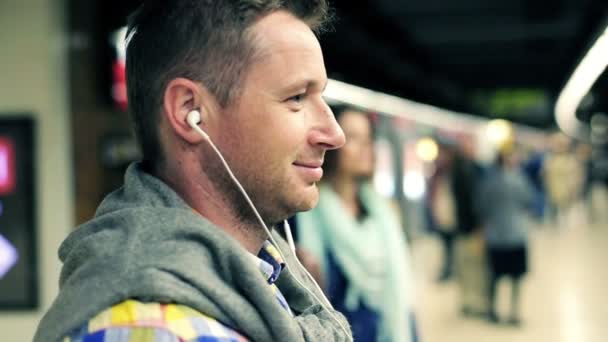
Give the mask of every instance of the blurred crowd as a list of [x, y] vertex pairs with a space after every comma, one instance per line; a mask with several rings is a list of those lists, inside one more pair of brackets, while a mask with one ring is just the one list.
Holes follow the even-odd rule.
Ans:
[[[409, 227], [394, 198], [385, 198], [374, 189], [374, 128], [367, 113], [353, 108], [338, 106], [332, 109], [348, 141], [342, 149], [328, 152], [324, 167], [325, 175], [320, 188], [320, 201], [318, 207], [309, 212], [299, 214], [290, 221], [295, 228], [299, 257], [322, 286], [332, 304], [349, 319], [356, 341], [417, 341], [421, 339], [416, 322], [416, 311], [425, 309], [415, 304], [414, 278], [409, 243], [417, 243], [411, 232], [420, 230], [439, 239], [442, 247], [442, 263], [437, 275], [437, 282], [456, 281], [460, 290], [460, 314], [468, 318], [485, 320], [492, 324], [520, 325], [522, 318], [520, 310], [521, 283], [529, 268], [529, 230], [542, 226], [557, 230], [574, 226], [573, 213], [582, 211], [589, 224], [602, 219], [598, 203], [606, 203], [606, 174], [593, 163], [591, 145], [575, 142], [560, 133], [552, 134], [542, 146], [526, 146], [518, 143], [513, 134], [496, 145], [491, 161], [481, 162], [476, 153], [476, 146], [469, 140], [460, 140], [440, 135], [433, 137], [437, 147], [437, 155], [430, 163], [425, 186], [427, 190], [422, 201], [425, 227]], [[510, 314], [506, 317], [499, 317], [496, 296], [498, 284], [502, 278], [510, 282]]]

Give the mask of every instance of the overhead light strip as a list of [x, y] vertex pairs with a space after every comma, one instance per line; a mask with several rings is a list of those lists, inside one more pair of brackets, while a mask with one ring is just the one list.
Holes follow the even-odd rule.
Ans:
[[576, 137], [584, 139], [588, 137], [588, 127], [577, 119], [576, 114], [577, 109], [584, 97], [590, 90], [593, 85], [604, 71], [608, 65], [608, 26], [584, 57], [573, 73], [560, 94], [556, 103], [555, 110], [556, 121], [561, 130], [567, 134]]
[[[395, 117], [399, 117], [420, 124], [447, 130], [467, 131], [471, 131], [487, 124], [490, 120], [463, 113], [456, 112], [429, 105], [374, 91], [339, 81], [330, 79], [327, 87], [324, 96], [329, 102], [335, 101], [348, 104], [359, 107], [363, 109]], [[524, 125], [513, 125], [520, 136], [527, 140], [545, 137], [545, 133], [540, 130]]]

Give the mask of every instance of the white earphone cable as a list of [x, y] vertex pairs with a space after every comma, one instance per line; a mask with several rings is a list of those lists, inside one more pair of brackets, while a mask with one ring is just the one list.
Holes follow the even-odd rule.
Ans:
[[[249, 205], [253, 210], [256, 217], [265, 230], [271, 241], [276, 247], [279, 254], [288, 267], [287, 260], [283, 254], [278, 244], [273, 237], [270, 231], [251, 200], [247, 193], [233, 173], [230, 167], [219, 150], [215, 145], [210, 138], [198, 125], [198, 121], [200, 120], [200, 115], [198, 120], [191, 120], [190, 115], [187, 120], [191, 127], [204, 137], [209, 143], [219, 158], [230, 177], [244, 197]], [[347, 336], [350, 335], [349, 331], [340, 320], [339, 320], [331, 309], [333, 309], [329, 301], [314, 279], [306, 269], [300, 262], [295, 254], [295, 248], [289, 225], [286, 221], [286, 233], [291, 247], [294, 253], [294, 258], [299, 267], [314, 285], [323, 298], [321, 299], [298, 279], [298, 277], [294, 275], [294, 280], [314, 298], [319, 302], [321, 306], [325, 309], [338, 324]]]

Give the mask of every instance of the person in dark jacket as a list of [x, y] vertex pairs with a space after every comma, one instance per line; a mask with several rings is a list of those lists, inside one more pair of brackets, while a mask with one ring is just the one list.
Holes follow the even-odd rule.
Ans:
[[429, 180], [429, 187], [426, 206], [428, 213], [429, 224], [433, 232], [437, 234], [440, 240], [443, 251], [442, 256], [442, 263], [440, 273], [438, 277], [438, 282], [444, 282], [452, 279], [455, 267], [455, 253], [454, 249], [457, 230], [457, 224], [456, 201], [453, 191], [453, 174], [452, 170], [456, 149], [456, 143], [450, 139], [441, 138], [438, 139], [440, 147], [438, 157], [435, 161], [435, 171]]
[[461, 313], [467, 316], [485, 317], [488, 311], [487, 292], [488, 279], [485, 255], [483, 251], [483, 236], [480, 228], [479, 217], [475, 209], [475, 195], [482, 172], [480, 166], [474, 161], [472, 151], [465, 142], [455, 151], [451, 166], [452, 192], [454, 198], [456, 217], [455, 265], [457, 279], [461, 294]]

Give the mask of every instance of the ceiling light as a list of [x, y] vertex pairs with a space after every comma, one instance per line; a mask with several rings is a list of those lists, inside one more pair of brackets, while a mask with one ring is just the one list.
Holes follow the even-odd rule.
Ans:
[[566, 133], [574, 137], [586, 139], [589, 134], [589, 128], [577, 119], [576, 115], [576, 111], [584, 97], [588, 93], [595, 82], [604, 71], [608, 65], [608, 27], [587, 53], [573, 73], [557, 100], [555, 108], [555, 115], [558, 126]]

